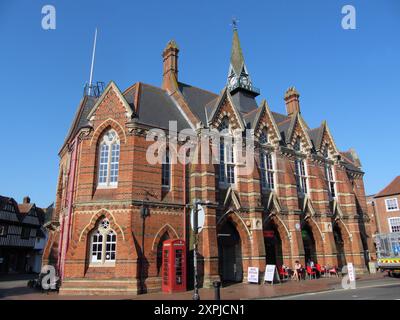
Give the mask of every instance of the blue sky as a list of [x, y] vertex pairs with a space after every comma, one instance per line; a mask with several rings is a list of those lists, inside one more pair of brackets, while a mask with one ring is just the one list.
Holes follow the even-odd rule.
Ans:
[[[175, 39], [180, 47], [179, 80], [219, 93], [225, 84], [228, 69], [232, 32], [229, 22], [234, 15], [239, 19], [239, 33], [246, 62], [255, 86], [261, 89], [262, 98], [266, 98], [273, 111], [284, 112], [283, 94], [288, 87], [294, 85], [300, 93], [302, 115], [311, 127], [316, 127], [326, 118], [340, 150], [355, 147], [363, 164], [367, 194], [377, 192], [400, 173], [398, 138], [400, 107], [399, 99], [400, 49], [400, 0], [292, 1], [177, 1], [118, 1], [0, 0], [0, 99], [2, 139], [0, 158], [0, 194], [14, 197], [19, 202], [25, 194], [40, 206], [46, 206], [54, 201], [58, 171], [58, 153], [70, 125], [89, 75], [92, 44], [95, 26], [99, 28], [95, 73], [95, 80], [107, 81], [114, 80], [122, 90], [138, 81], [160, 86], [162, 65], [161, 53], [168, 40]], [[41, 28], [41, 8], [47, 4], [54, 5], [57, 11], [57, 29], [46, 31]], [[341, 8], [347, 4], [354, 5], [357, 15], [357, 30], [345, 30], [341, 28]]]

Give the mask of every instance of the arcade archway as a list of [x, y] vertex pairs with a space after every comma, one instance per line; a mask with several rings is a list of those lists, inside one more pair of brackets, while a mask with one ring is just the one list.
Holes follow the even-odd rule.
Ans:
[[345, 245], [342, 232], [341, 229], [338, 224], [334, 224], [333, 228], [333, 232], [336, 249], [337, 260], [338, 266], [340, 269], [346, 264]]
[[227, 282], [241, 282], [243, 278], [242, 250], [240, 235], [231, 221], [225, 221], [223, 225], [219, 228], [218, 233], [219, 266], [220, 273], [222, 281]]
[[282, 266], [283, 262], [283, 258], [282, 239], [277, 226], [271, 219], [265, 227], [263, 233], [264, 237], [264, 241], [266, 256], [266, 264], [272, 264], [278, 266]]
[[317, 257], [316, 244], [312, 229], [310, 225], [307, 222], [303, 224], [302, 231], [301, 231], [304, 248], [305, 260], [306, 263], [311, 260], [315, 263], [317, 262]]

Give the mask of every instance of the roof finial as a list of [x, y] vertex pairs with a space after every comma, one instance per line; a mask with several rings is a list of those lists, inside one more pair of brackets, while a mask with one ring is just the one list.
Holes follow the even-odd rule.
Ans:
[[232, 20], [231, 26], [233, 27], [233, 31], [237, 31], [238, 27], [238, 24], [239, 20], [235, 17], [233, 17]]

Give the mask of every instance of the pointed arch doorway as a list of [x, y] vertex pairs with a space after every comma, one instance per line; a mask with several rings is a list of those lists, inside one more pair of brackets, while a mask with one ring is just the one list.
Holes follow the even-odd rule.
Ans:
[[266, 224], [263, 231], [266, 256], [266, 264], [272, 264], [278, 266], [283, 266], [283, 260], [282, 239], [278, 227], [273, 220], [269, 220]]
[[304, 249], [305, 261], [307, 263], [311, 260], [316, 263], [317, 261], [316, 243], [315, 240], [312, 229], [309, 223], [305, 222], [302, 227], [301, 233], [303, 242]]
[[218, 231], [218, 240], [219, 262], [219, 268], [222, 282], [241, 282], [243, 279], [242, 249], [241, 243], [241, 239], [239, 234], [232, 222], [228, 220], [229, 221], [225, 221]]
[[337, 260], [338, 266], [340, 269], [345, 265], [347, 264], [346, 259], [345, 253], [345, 249], [342, 231], [338, 223], [334, 223], [333, 228], [333, 232], [336, 249]]

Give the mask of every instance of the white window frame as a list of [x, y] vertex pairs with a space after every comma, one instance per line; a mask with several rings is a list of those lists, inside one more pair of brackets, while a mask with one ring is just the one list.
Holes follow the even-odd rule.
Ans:
[[[388, 218], [388, 221], [389, 229], [391, 233], [396, 232], [400, 232], [400, 216], [398, 217], [394, 217]], [[393, 220], [397, 220], [398, 222], [398, 224], [394, 225], [392, 223]], [[396, 228], [394, 231], [393, 228]]]
[[[335, 199], [337, 198], [336, 181], [334, 166], [330, 164], [326, 164], [325, 169], [326, 179], [328, 183], [328, 190], [330, 199]], [[333, 183], [333, 187], [332, 189], [332, 185]]]
[[[100, 223], [97, 229], [93, 230], [90, 236], [90, 241], [89, 264], [91, 266], [115, 266], [117, 254], [117, 236], [115, 231], [110, 228], [110, 224], [108, 219], [103, 219]], [[101, 240], [94, 243], [94, 235], [98, 235], [102, 237]], [[99, 250], [93, 251], [93, 245], [95, 244], [100, 245], [101, 251]], [[96, 254], [95, 260], [93, 256], [94, 252], [100, 252], [100, 260]], [[107, 254], [114, 255], [114, 259], [107, 258]], [[107, 245], [111, 246], [111, 250], [107, 250]], [[111, 235], [112, 237], [111, 241], [107, 238]]]
[[[298, 159], [295, 159], [295, 172], [296, 184], [297, 190], [299, 195], [307, 195], [309, 190], [308, 186], [308, 182], [307, 167], [305, 159], [300, 158], [296, 158]], [[303, 164], [303, 168], [297, 166], [301, 163]], [[300, 169], [304, 169], [304, 172], [300, 172], [303, 171]]]
[[[235, 153], [234, 146], [227, 144], [223, 141], [220, 142], [219, 151], [220, 162], [219, 167], [219, 184], [224, 187], [227, 187], [231, 185], [235, 185], [236, 181], [236, 172], [235, 157]], [[222, 155], [221, 151], [222, 146], [224, 148]], [[233, 173], [230, 171], [232, 169]], [[220, 157], [223, 156], [223, 159]]]
[[[276, 183], [275, 170], [275, 158], [273, 153], [265, 150], [261, 150], [260, 153], [260, 164], [261, 178], [261, 182], [262, 190], [265, 191], [270, 191], [275, 190]], [[270, 163], [270, 167], [268, 166], [268, 161], [269, 163]], [[268, 156], [271, 159], [267, 160]]]
[[[219, 186], [222, 188], [227, 188], [230, 186], [235, 185], [237, 180], [236, 173], [236, 169], [235, 156], [236, 152], [234, 143], [234, 139], [230, 131], [229, 120], [226, 116], [222, 121], [220, 127], [219, 126], [220, 138], [218, 151], [219, 159]], [[228, 175], [231, 169], [233, 172], [230, 176], [233, 181], [229, 181]], [[220, 152], [223, 146], [223, 153]]]
[[[97, 182], [98, 188], [115, 188], [118, 186], [119, 174], [120, 150], [120, 141], [118, 135], [116, 131], [112, 129], [103, 134], [101, 141], [99, 145], [98, 158], [98, 177]], [[103, 146], [107, 146], [107, 153], [106, 158], [107, 162], [102, 162], [102, 159], [106, 157], [103, 155]], [[117, 165], [117, 169], [112, 169], [112, 165], [113, 166]], [[107, 166], [105, 170], [101, 170], [103, 166]], [[106, 171], [105, 175], [101, 174], [102, 171]], [[99, 181], [103, 178], [105, 178], [105, 181]], [[111, 181], [113, 177], [117, 181]], [[117, 150], [114, 150], [114, 147], [117, 147]], [[114, 152], [117, 152], [116, 156]], [[112, 137], [109, 135], [113, 135]], [[117, 158], [117, 160], [114, 159]]]
[[[399, 207], [397, 198], [388, 198], [390, 199], [385, 199], [385, 204], [387, 213], [388, 212], [399, 211]], [[394, 201], [396, 206], [395, 209], [393, 206], [392, 209], [388, 203], [390, 201]]]

